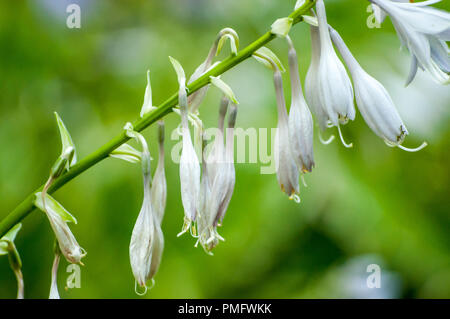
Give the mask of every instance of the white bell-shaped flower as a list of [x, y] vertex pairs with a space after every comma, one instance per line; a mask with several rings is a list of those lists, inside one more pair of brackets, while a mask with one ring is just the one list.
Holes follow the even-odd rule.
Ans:
[[318, 85], [320, 96], [320, 100], [326, 112], [329, 119], [334, 126], [338, 127], [340, 123], [345, 124], [350, 120], [354, 120], [355, 112], [353, 100], [354, 98], [352, 85], [344, 66], [335, 53], [329, 34], [325, 8], [323, 0], [318, 0], [316, 6], [318, 20], [319, 24], [320, 40], [320, 57], [318, 73]]
[[435, 81], [442, 84], [448, 84], [450, 81], [450, 62], [448, 46], [445, 41], [450, 41], [450, 13], [430, 7], [428, 6], [441, 1], [439, 0], [433, 0], [414, 3], [395, 2], [387, 0], [369, 0], [389, 15], [399, 38], [403, 46], [407, 48], [412, 57], [411, 69], [406, 84], [407, 85], [413, 80], [419, 67], [429, 72]]
[[300, 79], [297, 54], [293, 44], [289, 36], [286, 37], [289, 47], [288, 57], [289, 61], [289, 72], [291, 84], [291, 106], [289, 112], [289, 132], [292, 148], [292, 153], [298, 168], [303, 172], [311, 172], [313, 165], [314, 167], [313, 144], [313, 118], [303, 95]]
[[357, 104], [360, 111], [364, 119], [370, 128], [390, 146], [397, 146], [408, 151], [416, 151], [426, 146], [426, 142], [416, 149], [407, 149], [401, 145], [408, 132], [399, 115], [389, 94], [381, 83], [365, 72], [353, 56], [341, 37], [338, 32], [330, 27], [330, 33], [333, 40], [351, 73], [353, 79]]

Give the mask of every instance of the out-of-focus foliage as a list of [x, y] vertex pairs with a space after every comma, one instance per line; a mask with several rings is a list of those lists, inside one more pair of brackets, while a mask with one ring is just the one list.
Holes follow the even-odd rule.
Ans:
[[[426, 139], [430, 145], [420, 153], [408, 153], [388, 147], [371, 132], [358, 113], [355, 122], [343, 128], [347, 140], [354, 143], [354, 149], [346, 149], [337, 142], [324, 147], [315, 136], [316, 169], [306, 177], [308, 188], [301, 187], [302, 201], [300, 205], [288, 200], [279, 189], [275, 175], [260, 175], [260, 163], [236, 164], [237, 184], [221, 233], [227, 240], [218, 246], [213, 257], [207, 255], [187, 236], [176, 238], [182, 224], [183, 212], [180, 199], [178, 165], [170, 161], [170, 149], [177, 141], [170, 140], [170, 132], [179, 124], [179, 117], [173, 113], [167, 117], [167, 151], [168, 205], [163, 223], [166, 245], [156, 285], [148, 294], [149, 298], [196, 298], [411, 297], [450, 297], [449, 218], [449, 89], [435, 84], [428, 75], [421, 72], [413, 84], [403, 88], [409, 66], [409, 53], [398, 50], [400, 44], [388, 19], [379, 30], [366, 27], [368, 1], [327, 0], [328, 20], [340, 33], [364, 68], [387, 86], [410, 132], [404, 145], [416, 146]], [[46, 180], [50, 168], [60, 150], [60, 140], [52, 111], [57, 111], [70, 131], [81, 159], [117, 134], [126, 122], [137, 118], [143, 101], [147, 68], [152, 72], [153, 100], [156, 106], [176, 91], [178, 85], [167, 55], [177, 58], [189, 74], [203, 61], [217, 32], [228, 25], [238, 31], [243, 47], [268, 29], [273, 21], [288, 14], [296, 2], [263, 0], [77, 1], [30, 0], [0, 2], [0, 218], [4, 217], [29, 193]], [[81, 288], [63, 290], [68, 275], [65, 260], [59, 271], [60, 292], [63, 298], [136, 297], [128, 253], [129, 240], [142, 200], [140, 167], [115, 159], [106, 159], [53, 194], [79, 221], [72, 229], [79, 242], [88, 252], [81, 273]], [[221, 77], [233, 88], [239, 102], [238, 127], [276, 127], [275, 97], [270, 72], [249, 59]], [[54, 238], [45, 215], [36, 211], [23, 221], [23, 228], [15, 242], [22, 256], [26, 298], [46, 298], [49, 292]], [[300, 58], [301, 75], [303, 79], [310, 61], [309, 30], [304, 24], [298, 24], [290, 31]], [[15, 279], [6, 258], [0, 258], [0, 298], [14, 298], [16, 293]], [[206, 126], [216, 125], [220, 93], [212, 88], [200, 110]], [[80, 3], [82, 16], [81, 29], [66, 28], [66, 6], [73, 2]], [[366, 288], [367, 264], [380, 264], [383, 287], [379, 290]], [[270, 46], [287, 65], [287, 44], [277, 39]], [[156, 127], [151, 127], [144, 132], [157, 159]], [[284, 78], [287, 98], [289, 87], [287, 73]], [[449, 1], [437, 5], [450, 11]], [[227, 47], [220, 56], [223, 60], [228, 52]]]

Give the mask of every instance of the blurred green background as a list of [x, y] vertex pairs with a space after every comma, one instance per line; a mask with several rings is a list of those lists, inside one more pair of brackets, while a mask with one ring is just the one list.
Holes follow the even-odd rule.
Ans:
[[[416, 147], [425, 139], [430, 145], [418, 154], [387, 147], [364, 123], [359, 113], [355, 121], [343, 128], [347, 141], [354, 142], [354, 148], [346, 149], [337, 141], [325, 147], [315, 138], [316, 169], [305, 177], [309, 186], [301, 188], [302, 204], [296, 204], [281, 193], [275, 175], [260, 175], [261, 163], [236, 164], [237, 181], [233, 197], [220, 233], [227, 239], [216, 248], [213, 258], [194, 246], [195, 240], [187, 235], [177, 239], [183, 218], [179, 186], [178, 166], [167, 155], [168, 201], [163, 227], [166, 245], [155, 287], [147, 294], [147, 298], [399, 298], [410, 297], [439, 298], [450, 297], [449, 173], [448, 166], [450, 139], [449, 121], [450, 89], [435, 84], [427, 74], [420, 72], [411, 86], [404, 88], [410, 60], [408, 53], [399, 49], [400, 44], [388, 19], [379, 30], [366, 27], [368, 1], [327, 0], [328, 20], [340, 33], [364, 68], [387, 86], [410, 133], [403, 145]], [[264, 33], [274, 20], [290, 13], [296, 1], [265, 0], [75, 1], [0, 1], [0, 218], [4, 217], [27, 195], [46, 180], [50, 168], [60, 151], [60, 140], [52, 111], [57, 111], [70, 131], [82, 158], [116, 135], [126, 122], [137, 118], [143, 101], [147, 68], [152, 72], [153, 101], [157, 105], [176, 91], [178, 85], [167, 55], [177, 58], [189, 74], [203, 61], [217, 32], [225, 26], [233, 27], [239, 34], [242, 48]], [[72, 229], [82, 247], [88, 251], [81, 273], [81, 288], [64, 290], [67, 262], [60, 263], [59, 285], [62, 298], [136, 298], [128, 253], [130, 235], [141, 205], [142, 190], [139, 166], [108, 158], [69, 183], [54, 195], [79, 221]], [[276, 126], [275, 96], [270, 72], [253, 60], [247, 60], [222, 77], [232, 87], [240, 102], [237, 126], [242, 127], [272, 128]], [[54, 236], [43, 213], [35, 211], [25, 219], [16, 243], [22, 257], [26, 298], [48, 298]], [[302, 79], [306, 73], [310, 58], [309, 30], [305, 24], [299, 24], [290, 31], [299, 55]], [[0, 261], [0, 298], [15, 298], [17, 284], [5, 256]], [[202, 119], [207, 126], [215, 126], [220, 94], [211, 88], [201, 108]], [[81, 29], [66, 28], [66, 5], [78, 2], [82, 13]], [[382, 272], [382, 288], [368, 290], [366, 266], [373, 263], [380, 265]], [[286, 44], [280, 39], [268, 45], [287, 63]], [[167, 136], [179, 124], [179, 117], [171, 113], [166, 120]], [[150, 127], [145, 132], [156, 158], [156, 128]], [[289, 100], [288, 74], [284, 74], [285, 92]], [[177, 142], [166, 138], [166, 153]], [[436, 6], [450, 10], [449, 0]], [[226, 58], [228, 46], [218, 59]]]

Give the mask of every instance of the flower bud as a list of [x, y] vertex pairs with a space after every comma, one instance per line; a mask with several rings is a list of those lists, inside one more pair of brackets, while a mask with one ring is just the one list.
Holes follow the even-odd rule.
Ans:
[[[141, 134], [133, 130], [131, 123], [126, 123], [125, 128], [128, 136], [137, 140], [142, 145], [142, 157], [141, 161], [142, 169], [144, 194], [143, 203], [132, 233], [129, 250], [131, 267], [137, 284], [144, 289], [144, 295], [148, 289], [146, 284], [149, 279], [154, 283], [153, 278], [157, 271], [161, 260], [164, 244], [163, 236], [160, 225], [161, 219], [164, 212], [158, 210], [166, 208], [165, 207], [165, 189], [165, 179], [163, 173], [164, 152], [160, 153], [160, 157], [158, 165], [160, 168], [160, 173], [155, 177], [158, 184], [153, 192], [152, 178], [151, 180], [150, 154], [147, 143]], [[164, 202], [156, 207], [153, 200], [156, 196], [160, 197], [156, 199]], [[160, 130], [160, 148], [162, 147], [163, 137]], [[136, 293], [140, 294], [136, 288]]]
[[278, 125], [275, 140], [275, 153], [277, 178], [282, 191], [292, 198], [299, 193], [298, 170], [291, 152], [291, 148], [289, 140], [289, 130], [288, 117], [285, 104], [282, 79], [280, 71], [277, 69], [274, 73], [274, 79], [277, 102], [278, 116]]
[[77, 158], [76, 149], [70, 134], [67, 129], [65, 125], [59, 116], [57, 112], [54, 112], [57, 123], [59, 129], [62, 145], [61, 157], [62, 156], [66, 156], [67, 158], [66, 170], [69, 170], [69, 166], [70, 167], [76, 164], [77, 160]]
[[298, 66], [298, 60], [296, 51], [290, 38], [286, 36], [289, 46], [288, 58], [289, 60], [289, 71], [291, 83], [291, 106], [289, 112], [289, 133], [292, 146], [292, 153], [297, 166], [303, 172], [311, 172], [313, 165], [314, 167], [313, 144], [313, 123], [312, 116], [304, 97], [302, 91]]
[[191, 138], [190, 132], [188, 126], [188, 109], [184, 71], [178, 61], [170, 57], [170, 58], [178, 77], [179, 87], [179, 93], [178, 97], [182, 120], [182, 150], [180, 160], [180, 175], [181, 193], [185, 216], [182, 231], [177, 235], [179, 236], [186, 232], [190, 228], [191, 223], [195, 221], [197, 213], [200, 187], [200, 166]]
[[278, 59], [274, 53], [267, 49], [262, 52], [261, 48], [252, 55], [260, 62], [271, 69], [275, 73], [273, 73], [276, 96], [278, 115], [278, 125], [275, 138], [275, 144], [274, 148], [277, 178], [282, 191], [286, 193], [292, 199], [299, 201], [298, 192], [299, 194], [298, 173], [298, 169], [292, 154], [290, 142], [288, 117], [286, 109], [281, 72], [279, 66]]
[[227, 132], [226, 133], [225, 158], [226, 180], [226, 190], [225, 195], [219, 206], [218, 212], [214, 220], [213, 226], [217, 226], [219, 222], [221, 225], [226, 212], [234, 190], [235, 184], [235, 178], [234, 155], [234, 129], [236, 121], [237, 111], [237, 106], [234, 104], [230, 104], [229, 111]]

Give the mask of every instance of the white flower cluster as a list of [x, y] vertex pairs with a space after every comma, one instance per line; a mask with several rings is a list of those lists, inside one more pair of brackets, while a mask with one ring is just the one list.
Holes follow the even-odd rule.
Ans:
[[[281, 190], [296, 202], [300, 202], [299, 176], [311, 172], [314, 166], [313, 141], [313, 114], [321, 131], [336, 126], [343, 145], [347, 147], [353, 146], [344, 141], [340, 126], [354, 120], [356, 115], [354, 99], [359, 111], [369, 127], [389, 146], [415, 152], [425, 147], [426, 143], [412, 150], [401, 145], [408, 133], [387, 90], [361, 67], [337, 31], [328, 25], [324, 1], [316, 0], [316, 16], [300, 16], [310, 25], [312, 57], [305, 81], [305, 97], [300, 79], [297, 53], [289, 34], [294, 19], [289, 17], [276, 20], [272, 25], [272, 34], [285, 39], [288, 46], [288, 59], [291, 90], [291, 103], [288, 113], [284, 95], [282, 74], [285, 70], [279, 58], [269, 48], [261, 47], [252, 56], [273, 72], [278, 118], [275, 146], [276, 173]], [[182, 149], [179, 168], [182, 204], [184, 209], [184, 223], [180, 235], [189, 232], [209, 255], [222, 239], [217, 229], [222, 224], [235, 187], [234, 138], [238, 102], [231, 88], [219, 77], [209, 76], [208, 84], [188, 95], [187, 85], [197, 85], [218, 62], [213, 64], [214, 56], [220, 52], [225, 42], [229, 40], [232, 56], [238, 55], [239, 39], [234, 29], [226, 28], [219, 32], [206, 58], [187, 81], [181, 63], [169, 56], [178, 78], [178, 106], [172, 110], [181, 116], [180, 133], [182, 137]], [[161, 226], [166, 206], [167, 190], [164, 163], [164, 123], [159, 121], [159, 155], [157, 167], [152, 178], [150, 152], [145, 138], [128, 123], [124, 127], [126, 136], [135, 140], [143, 150], [138, 151], [126, 143], [120, 146], [108, 155], [134, 163], [141, 163], [143, 180], [143, 202], [131, 235], [129, 250], [131, 267], [136, 283], [136, 293], [146, 292], [149, 279], [153, 282], [161, 261], [164, 247], [164, 238]], [[429, 72], [437, 82], [448, 85], [450, 69], [449, 48], [446, 42], [450, 40], [450, 14], [429, 6], [440, 1], [411, 2], [404, 0], [369, 0], [373, 6], [376, 18], [380, 23], [389, 16], [403, 45], [412, 55], [412, 65], [407, 84], [413, 80], [419, 67]], [[62, 152], [51, 169], [50, 175], [43, 189], [35, 194], [34, 205], [46, 214], [56, 238], [50, 298], [59, 298], [56, 278], [61, 255], [69, 262], [82, 264], [81, 259], [86, 255], [68, 226], [69, 221], [76, 224], [76, 219], [50, 195], [54, 181], [76, 164], [77, 160], [74, 142], [61, 119], [55, 112], [62, 143]], [[199, 117], [199, 108], [211, 84], [223, 92], [219, 109], [218, 132], [208, 154], [203, 124]], [[17, 224], [0, 241], [0, 255], [8, 255], [18, 282], [18, 297], [23, 299], [23, 282], [20, 257], [13, 242], [21, 226]], [[149, 71], [140, 117], [144, 118], [154, 111]], [[193, 124], [198, 134], [193, 137], [202, 141], [201, 160], [197, 156], [188, 123]], [[319, 136], [324, 145], [331, 142], [334, 136], [325, 141]], [[304, 4], [305, 0], [298, 0], [296, 9]], [[335, 47], [343, 61], [338, 56]]]

